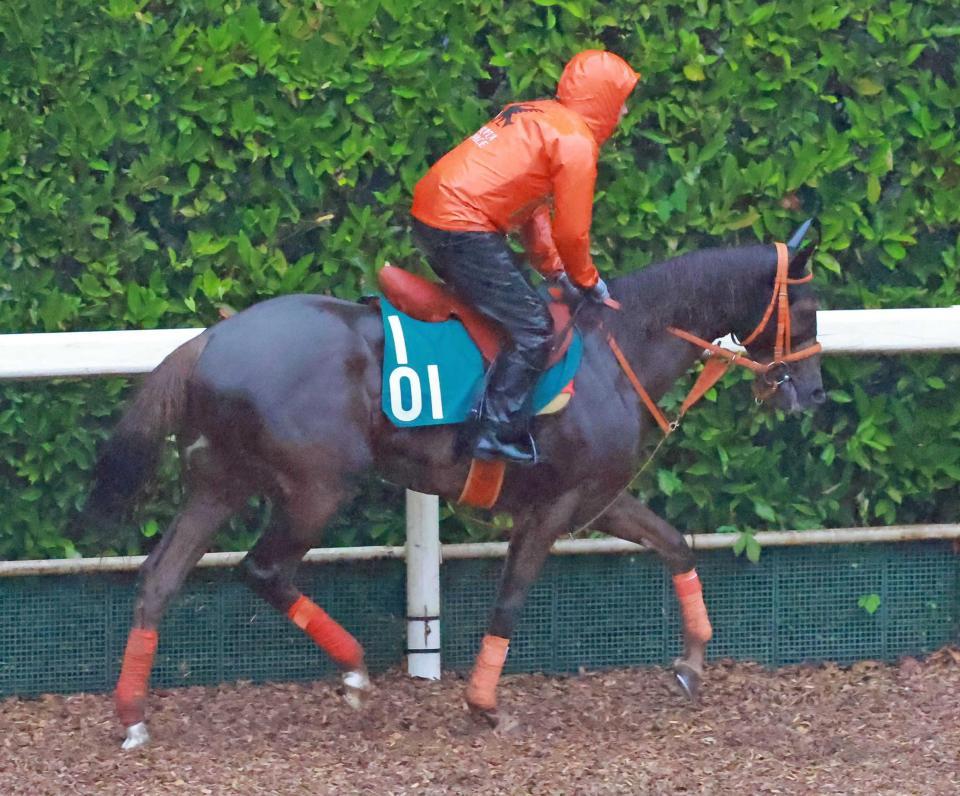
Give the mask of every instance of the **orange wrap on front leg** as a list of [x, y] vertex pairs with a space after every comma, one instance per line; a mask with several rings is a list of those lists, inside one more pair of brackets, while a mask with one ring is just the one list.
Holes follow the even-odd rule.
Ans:
[[362, 667], [364, 654], [362, 647], [354, 637], [305, 595], [301, 595], [287, 611], [287, 616], [313, 639], [337, 664], [346, 669], [355, 670]]
[[144, 721], [146, 697], [152, 665], [158, 642], [158, 631], [134, 627], [130, 632], [124, 654], [121, 670], [115, 691], [115, 703], [117, 714], [124, 726], [129, 727]]
[[685, 635], [693, 640], [706, 643], [712, 638], [712, 629], [703, 599], [701, 584], [695, 568], [690, 571], [672, 576], [674, 586], [681, 609]]
[[490, 635], [484, 635], [469, 683], [466, 696], [468, 702], [471, 706], [485, 710], [494, 710], [497, 704], [496, 695], [496, 689], [507, 655], [509, 644], [509, 639]]

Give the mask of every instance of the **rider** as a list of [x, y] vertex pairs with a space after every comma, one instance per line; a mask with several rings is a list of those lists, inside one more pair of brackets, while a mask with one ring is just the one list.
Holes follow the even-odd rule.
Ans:
[[538, 454], [529, 431], [532, 390], [548, 359], [553, 323], [544, 299], [532, 288], [506, 240], [506, 233], [519, 228], [530, 263], [549, 280], [569, 279], [590, 299], [601, 303], [610, 296], [591, 259], [589, 237], [599, 146], [610, 136], [626, 111], [625, 102], [640, 76], [621, 58], [606, 51], [588, 50], [575, 55], [566, 66], [559, 81], [556, 99], [514, 103], [439, 160], [416, 185], [412, 210], [414, 234], [435, 272], [472, 306], [504, 327], [511, 340], [492, 365], [478, 416], [479, 426], [473, 453], [479, 459], [501, 458], [522, 463], [535, 463]]

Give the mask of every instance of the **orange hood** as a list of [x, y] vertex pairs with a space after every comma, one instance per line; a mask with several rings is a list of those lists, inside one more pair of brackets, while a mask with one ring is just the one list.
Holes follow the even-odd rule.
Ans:
[[598, 144], [604, 143], [614, 130], [619, 120], [620, 109], [640, 77], [623, 59], [613, 53], [597, 50], [586, 50], [575, 55], [566, 66], [558, 84], [557, 98], [560, 103], [580, 115], [586, 122]]

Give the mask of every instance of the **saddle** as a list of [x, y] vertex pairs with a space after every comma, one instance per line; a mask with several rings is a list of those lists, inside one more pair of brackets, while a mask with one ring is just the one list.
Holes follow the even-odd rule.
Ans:
[[[506, 341], [506, 336], [502, 329], [456, 296], [449, 288], [397, 267], [386, 264], [378, 274], [379, 286], [387, 301], [397, 309], [417, 320], [429, 323], [437, 323], [455, 319], [461, 323], [487, 365], [494, 360]], [[492, 508], [499, 496], [504, 478], [505, 462], [473, 459], [464, 487], [458, 499], [459, 503], [482, 508]], [[569, 349], [574, 338], [570, 307], [562, 301], [560, 289], [550, 289], [549, 310], [553, 319], [556, 341], [547, 363], [547, 369], [561, 361]], [[573, 382], [572, 381], [538, 414], [547, 414], [559, 411], [566, 406], [573, 394]]]
[[[392, 305], [415, 319], [426, 322], [441, 322], [455, 318], [461, 322], [487, 364], [493, 361], [504, 344], [505, 335], [498, 326], [457, 297], [449, 288], [403, 269], [387, 264], [378, 272], [378, 282], [380, 289]], [[559, 299], [559, 289], [555, 294], [551, 288], [551, 298], [548, 307], [554, 322], [554, 334], [563, 333], [562, 339], [558, 340], [548, 360], [547, 368], [561, 360], [569, 347], [573, 338], [573, 326], [570, 322], [571, 314], [569, 306]]]

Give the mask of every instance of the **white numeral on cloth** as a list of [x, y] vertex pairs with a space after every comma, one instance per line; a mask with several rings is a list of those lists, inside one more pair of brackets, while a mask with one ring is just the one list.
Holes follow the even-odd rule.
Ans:
[[397, 315], [388, 316], [388, 321], [390, 326], [396, 351], [397, 359], [399, 365], [408, 365], [408, 359], [405, 341], [400, 320]]
[[[389, 384], [391, 409], [395, 417], [402, 422], [413, 422], [419, 417], [423, 409], [423, 401], [420, 377], [415, 370], [408, 366], [408, 354], [399, 316], [392, 315], [387, 318], [394, 344], [398, 365], [389, 375]], [[436, 420], [444, 419], [439, 369], [436, 364], [427, 365], [427, 372], [432, 418]], [[409, 383], [411, 395], [411, 404], [409, 408], [404, 407], [402, 401], [401, 384], [404, 379]]]
[[431, 402], [431, 410], [433, 419], [443, 419], [443, 409], [438, 366], [434, 364], [427, 366], [428, 379]]
[[[420, 416], [422, 409], [422, 400], [420, 379], [416, 371], [407, 366], [400, 366], [392, 371], [389, 378], [391, 407], [396, 418], [402, 422], [410, 422], [415, 420]], [[402, 379], [408, 379], [411, 392], [411, 406], [407, 410], [402, 405], [400, 384]]]

